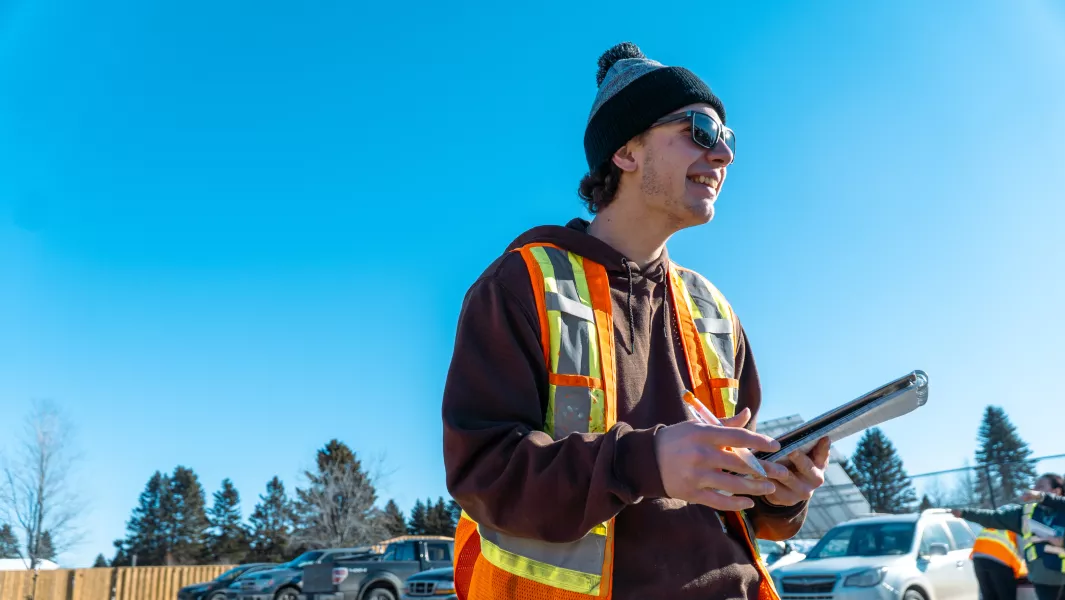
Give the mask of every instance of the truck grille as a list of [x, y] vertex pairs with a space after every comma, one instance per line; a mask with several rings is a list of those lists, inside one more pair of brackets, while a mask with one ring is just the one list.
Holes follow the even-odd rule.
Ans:
[[431, 581], [417, 581], [408, 583], [408, 590], [411, 595], [432, 595], [435, 590], [436, 583]]
[[782, 591], [787, 594], [814, 595], [831, 593], [835, 587], [838, 577], [836, 576], [805, 576], [801, 577], [784, 577], [782, 580]]

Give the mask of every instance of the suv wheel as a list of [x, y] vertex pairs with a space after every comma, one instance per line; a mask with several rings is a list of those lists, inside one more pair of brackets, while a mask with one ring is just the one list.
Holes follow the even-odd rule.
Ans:
[[926, 600], [923, 594], [919, 591], [915, 589], [908, 589], [904, 595], [903, 600]]
[[376, 588], [378, 589], [371, 590], [364, 600], [396, 600], [395, 595], [390, 590], [383, 588]]

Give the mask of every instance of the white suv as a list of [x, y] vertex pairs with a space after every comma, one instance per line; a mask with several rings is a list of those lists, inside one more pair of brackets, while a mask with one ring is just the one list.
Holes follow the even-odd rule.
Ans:
[[782, 600], [977, 600], [980, 592], [969, 555], [976, 537], [965, 521], [953, 517], [949, 511], [932, 509], [919, 514], [879, 515], [855, 519], [836, 526], [823, 537], [801, 562], [775, 569], [772, 576]]

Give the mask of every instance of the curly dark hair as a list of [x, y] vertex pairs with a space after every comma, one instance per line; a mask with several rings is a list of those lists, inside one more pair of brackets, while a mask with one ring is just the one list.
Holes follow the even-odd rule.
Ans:
[[613, 201], [616, 195], [622, 172], [612, 161], [608, 161], [601, 166], [585, 175], [579, 183], [577, 194], [584, 202], [589, 212], [594, 215], [607, 206]]

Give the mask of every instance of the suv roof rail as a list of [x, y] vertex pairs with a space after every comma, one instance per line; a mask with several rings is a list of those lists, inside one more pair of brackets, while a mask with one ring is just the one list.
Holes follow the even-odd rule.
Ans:
[[929, 514], [948, 514], [952, 513], [952, 509], [940, 508], [930, 508], [922, 511], [921, 513], [922, 515]]

